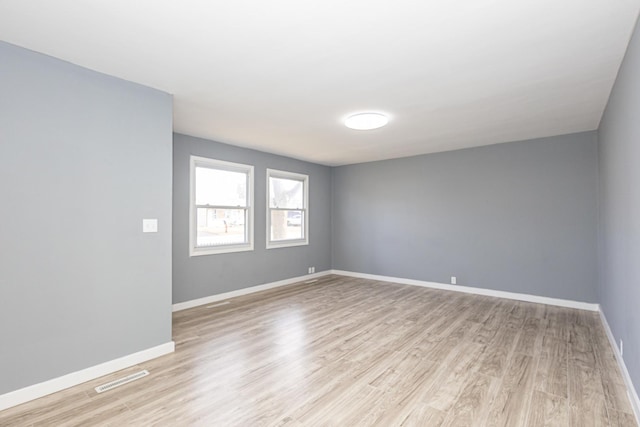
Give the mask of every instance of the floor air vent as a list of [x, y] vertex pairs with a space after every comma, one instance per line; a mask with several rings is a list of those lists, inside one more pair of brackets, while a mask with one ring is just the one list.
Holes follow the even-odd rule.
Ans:
[[108, 383], [95, 387], [96, 392], [99, 393], [105, 392], [112, 389], [128, 383], [149, 375], [149, 372], [146, 370], [145, 370], [132, 374], [120, 379], [112, 381]]

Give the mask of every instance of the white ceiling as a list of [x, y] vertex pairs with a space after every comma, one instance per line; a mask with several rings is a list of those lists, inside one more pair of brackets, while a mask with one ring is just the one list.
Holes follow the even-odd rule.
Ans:
[[[174, 130], [178, 132], [330, 165], [346, 164], [597, 129], [640, 8], [640, 0], [395, 0], [310, 1], [292, 0], [92, 0], [0, 0], [0, 39], [90, 68], [174, 94]], [[389, 126], [373, 131], [353, 131], [341, 125], [346, 115], [362, 111], [386, 112], [391, 118]]]

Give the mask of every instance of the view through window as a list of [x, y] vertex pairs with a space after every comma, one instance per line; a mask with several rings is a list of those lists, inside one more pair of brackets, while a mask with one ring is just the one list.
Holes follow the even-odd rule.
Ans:
[[203, 254], [227, 252], [252, 249], [252, 201], [253, 166], [244, 165], [208, 159], [192, 157], [192, 236], [193, 240], [192, 249], [192, 254]]
[[289, 172], [279, 171], [269, 169], [267, 173], [268, 181], [268, 199], [269, 203], [267, 220], [268, 224], [268, 247], [294, 246], [308, 244], [308, 176]]

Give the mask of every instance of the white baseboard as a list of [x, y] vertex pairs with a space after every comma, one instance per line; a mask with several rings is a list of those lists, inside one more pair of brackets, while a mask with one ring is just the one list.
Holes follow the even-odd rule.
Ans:
[[340, 270], [328, 270], [321, 272], [292, 278], [237, 290], [173, 304], [173, 312], [187, 309], [261, 291], [313, 279], [331, 274], [382, 281], [432, 288], [508, 299], [579, 309], [591, 311], [599, 311], [599, 304], [582, 302], [570, 300], [503, 291], [433, 282], [363, 273]]
[[480, 288], [463, 286], [409, 279], [385, 276], [338, 270], [331, 270], [331, 274], [397, 283], [458, 292], [488, 296], [508, 299], [529, 302], [572, 308], [593, 311], [599, 311], [599, 304], [582, 302], [562, 299], [525, 294]]
[[618, 345], [606, 318], [604, 312], [600, 309], [600, 317], [605, 330], [619, 366], [625, 383], [632, 408], [636, 417], [636, 421], [640, 426], [640, 399], [631, 378], [623, 358], [618, 347]]
[[184, 310], [198, 306], [249, 294], [288, 285], [310, 280], [330, 274], [330, 270], [282, 280], [241, 289], [224, 293], [212, 295], [179, 303], [173, 304], [173, 312]]
[[0, 411], [71, 387], [129, 367], [164, 355], [175, 351], [175, 346], [174, 341], [169, 342], [116, 359], [40, 383], [36, 384], [1, 395], [0, 396]]

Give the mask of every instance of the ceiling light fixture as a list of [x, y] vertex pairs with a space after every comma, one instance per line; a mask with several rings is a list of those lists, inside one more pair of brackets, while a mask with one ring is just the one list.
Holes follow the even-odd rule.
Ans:
[[366, 113], [360, 113], [349, 116], [345, 121], [345, 124], [348, 128], [356, 130], [371, 130], [379, 128], [385, 126], [388, 122], [388, 118], [385, 114], [368, 112]]

